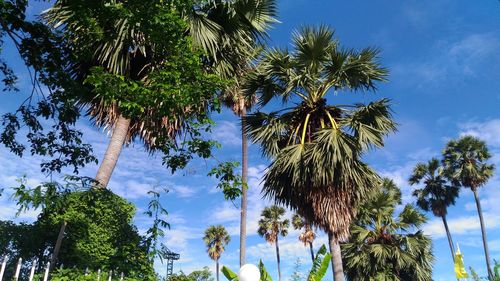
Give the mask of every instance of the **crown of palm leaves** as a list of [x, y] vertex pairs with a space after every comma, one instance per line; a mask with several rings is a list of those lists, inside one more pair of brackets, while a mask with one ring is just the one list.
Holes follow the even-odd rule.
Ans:
[[282, 49], [273, 49], [265, 53], [257, 73], [248, 87], [248, 91], [258, 91], [263, 105], [276, 97], [287, 103], [291, 100], [298, 101], [296, 106], [267, 114], [259, 111], [246, 117], [245, 130], [253, 141], [260, 144], [264, 156], [271, 158], [272, 162], [264, 177], [263, 191], [264, 195], [295, 210], [309, 221], [334, 235], [338, 239], [345, 239], [348, 234], [348, 227], [355, 214], [356, 206], [367, 191], [377, 185], [379, 179], [376, 173], [360, 160], [362, 155], [369, 148], [383, 146], [383, 137], [395, 130], [396, 125], [392, 119], [388, 99], [371, 102], [367, 105], [360, 104], [350, 105], [329, 105], [326, 97], [331, 91], [349, 90], [354, 91], [376, 90], [375, 82], [384, 80], [388, 72], [377, 63], [378, 50], [369, 48], [358, 51], [341, 49], [333, 38], [333, 30], [325, 26], [315, 28], [305, 27], [293, 34], [293, 51]]

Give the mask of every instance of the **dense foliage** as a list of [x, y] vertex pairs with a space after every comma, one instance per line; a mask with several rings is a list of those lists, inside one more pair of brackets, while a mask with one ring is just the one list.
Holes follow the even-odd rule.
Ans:
[[[152, 253], [152, 246], [155, 237], [139, 235], [136, 227], [132, 223], [132, 219], [135, 213], [135, 207], [130, 203], [106, 189], [96, 189], [83, 186], [74, 183], [63, 185], [55, 183], [47, 183], [30, 189], [23, 180], [14, 195], [18, 198], [21, 209], [40, 207], [41, 212], [34, 224], [14, 224], [10, 222], [4, 222], [0, 224], [2, 233], [7, 233], [0, 242], [3, 251], [10, 256], [12, 260], [20, 257], [27, 262], [38, 261], [38, 265], [45, 265], [49, 260], [62, 222], [66, 222], [65, 236], [58, 259], [58, 265], [62, 264], [66, 267], [74, 268], [81, 270], [88, 268], [95, 271], [100, 268], [104, 271], [113, 270], [145, 280], [154, 277]], [[151, 228], [158, 232], [162, 225]]]
[[432, 266], [434, 259], [432, 252], [432, 240], [422, 232], [420, 228], [426, 221], [426, 217], [410, 204], [405, 205], [400, 213], [396, 214], [396, 209], [401, 203], [401, 192], [392, 181], [385, 179], [381, 188], [374, 193], [360, 208], [358, 216], [351, 227], [351, 235], [347, 243], [341, 244], [345, 270], [348, 280], [355, 281], [394, 281], [405, 280], [428, 281], [432, 280]]

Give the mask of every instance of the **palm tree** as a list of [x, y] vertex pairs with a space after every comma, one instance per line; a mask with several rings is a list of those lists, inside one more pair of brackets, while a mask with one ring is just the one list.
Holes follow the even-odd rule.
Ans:
[[493, 274], [491, 268], [486, 233], [481, 205], [478, 193], [478, 188], [484, 185], [492, 177], [495, 165], [486, 163], [491, 156], [485, 143], [482, 141], [472, 136], [465, 136], [457, 140], [453, 140], [449, 141], [443, 153], [443, 162], [447, 176], [452, 179], [454, 183], [471, 189], [474, 195], [480, 222], [482, 237], [489, 279], [493, 281]]
[[226, 229], [221, 224], [216, 226], [211, 226], [205, 230], [205, 234], [203, 240], [207, 247], [207, 252], [210, 258], [216, 262], [216, 277], [217, 281], [219, 281], [219, 260], [221, 255], [224, 251], [226, 246], [230, 241], [230, 237]]
[[[110, 3], [99, 2], [96, 6], [88, 5], [87, 1], [75, 1], [59, 0], [43, 14], [47, 21], [55, 27], [63, 26], [71, 41], [77, 46], [86, 39], [82, 37], [82, 32], [90, 28], [82, 15], [87, 12], [92, 15], [92, 25], [101, 20], [110, 25], [109, 34], [104, 34], [100, 40], [89, 40], [93, 42], [86, 49], [96, 50], [91, 56], [91, 65], [101, 65], [109, 72], [126, 76], [139, 81], [147, 79], [146, 74], [153, 64], [151, 57], [161, 60], [165, 59], [144, 40], [145, 34], [137, 27], [142, 26], [128, 18], [119, 17], [110, 23], [110, 10], [114, 9], [120, 11], [121, 3], [110, 2]], [[235, 59], [243, 57], [247, 46], [262, 36], [269, 22], [274, 20], [271, 16], [275, 14], [275, 1], [239, 0], [230, 2], [206, 1], [200, 6], [181, 6], [177, 8], [189, 25], [189, 33], [195, 45], [201, 47], [208, 55], [207, 60], [213, 61], [212, 67], [230, 71], [234, 70]], [[145, 108], [143, 115], [126, 117], [116, 103], [105, 102], [99, 98], [82, 103], [89, 108], [89, 114], [98, 126], [112, 130], [110, 142], [97, 172], [96, 180], [102, 187], [106, 187], [117, 162], [123, 146], [137, 137], [141, 138], [147, 149], [153, 150], [159, 146], [158, 140], [174, 139], [186, 126], [188, 116], [198, 113], [192, 109], [192, 105], [181, 107], [174, 111], [173, 108]], [[144, 4], [140, 7], [163, 7], [170, 9], [167, 3], [152, 1], [151, 5]], [[164, 103], [161, 101], [151, 103], [157, 106]], [[171, 116], [162, 115], [163, 112], [171, 112]], [[87, 7], [85, 12], [81, 7]], [[242, 46], [239, 50], [236, 46]]]
[[427, 212], [432, 211], [435, 216], [441, 217], [444, 225], [448, 240], [453, 261], [454, 257], [454, 246], [451, 234], [448, 226], [446, 217], [447, 213], [447, 209], [450, 205], [454, 205], [456, 200], [459, 195], [459, 187], [455, 185], [449, 185], [445, 177], [439, 160], [435, 158], [433, 158], [426, 163], [417, 163], [409, 180], [410, 185], [424, 183], [424, 188], [414, 190], [413, 194], [417, 199], [416, 204], [422, 209]]
[[[247, 137], [243, 130], [247, 111], [248, 113], [257, 101], [257, 97], [255, 93], [248, 93], [245, 91], [247, 82], [251, 73], [255, 71], [255, 62], [262, 49], [256, 40], [267, 38], [267, 31], [271, 24], [277, 22], [275, 18], [277, 13], [275, 0], [255, 1], [256, 6], [252, 9], [258, 12], [251, 17], [255, 35], [249, 36], [248, 40], [236, 42], [228, 45], [224, 52], [218, 52], [224, 54], [226, 59], [232, 62], [229, 67], [217, 67], [216, 70], [219, 75], [232, 81], [221, 93], [220, 98], [224, 105], [232, 110], [235, 115], [239, 117], [241, 121], [242, 173], [242, 182], [243, 184], [241, 197], [240, 230], [240, 267], [245, 264], [246, 248], [247, 201], [248, 148]], [[238, 25], [247, 22], [247, 13], [242, 12], [241, 20], [236, 21]], [[246, 1], [247, 4], [253, 1]], [[225, 32], [227, 35], [231, 32]], [[225, 45], [221, 43], [217, 45]]]
[[245, 129], [254, 142], [259, 144], [265, 156], [271, 158], [272, 162], [264, 176], [263, 192], [265, 196], [296, 211], [308, 221], [324, 230], [329, 236], [335, 281], [344, 281], [339, 242], [347, 239], [351, 220], [355, 217], [357, 205], [379, 179], [376, 173], [361, 161], [361, 155], [370, 148], [383, 146], [385, 135], [395, 130], [395, 124], [392, 119], [387, 99], [378, 100], [365, 105], [361, 104], [349, 105], [330, 105], [327, 101], [327, 93], [364, 90], [368, 91], [376, 89], [375, 83], [386, 79], [387, 71], [378, 64], [378, 51], [370, 47], [359, 51], [341, 49], [338, 43], [333, 37], [333, 30], [326, 26], [314, 27], [305, 27], [293, 34], [293, 50], [281, 49], [273, 49], [265, 53], [251, 89], [256, 89], [260, 95], [261, 103], [265, 104], [275, 97], [281, 98], [284, 103], [293, 101], [295, 106], [267, 114], [259, 111], [246, 117]]
[[315, 259], [313, 247], [313, 242], [316, 237], [316, 235], [312, 228], [310, 223], [309, 223], [302, 217], [299, 214], [295, 213], [292, 218], [292, 224], [295, 230], [300, 230], [304, 229], [299, 236], [299, 240], [305, 245], [303, 246], [309, 245], [312, 261], [313, 263]]
[[288, 219], [282, 219], [285, 214], [285, 209], [276, 205], [272, 205], [274, 206], [264, 208], [261, 214], [261, 218], [258, 223], [258, 234], [262, 237], [264, 237], [267, 242], [271, 244], [275, 243], [277, 260], [279, 280], [282, 281], [280, 264], [279, 243], [279, 237], [280, 235], [284, 237], [288, 234], [288, 228], [290, 223]]
[[423, 281], [432, 280], [432, 264], [433, 260], [432, 249], [432, 240], [421, 232], [420, 228], [426, 221], [425, 216], [408, 203], [396, 217], [395, 212], [397, 206], [401, 204], [401, 193], [392, 181], [384, 180], [382, 187], [371, 195], [363, 204], [355, 221], [351, 226], [351, 236], [347, 243], [342, 244], [342, 251], [347, 278], [351, 281], [392, 280], [408, 280]]

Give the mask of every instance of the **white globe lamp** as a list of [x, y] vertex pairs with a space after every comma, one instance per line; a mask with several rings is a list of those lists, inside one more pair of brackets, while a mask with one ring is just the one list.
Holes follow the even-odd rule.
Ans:
[[238, 275], [238, 280], [241, 281], [259, 281], [260, 279], [260, 272], [256, 265], [250, 264], [244, 264], [240, 269]]

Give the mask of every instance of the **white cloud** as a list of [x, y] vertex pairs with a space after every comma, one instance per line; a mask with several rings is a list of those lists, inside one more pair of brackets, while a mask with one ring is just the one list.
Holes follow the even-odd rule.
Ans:
[[196, 195], [196, 194], [200, 191], [195, 189], [195, 188], [182, 185], [174, 185], [174, 186], [169, 188], [170, 191], [175, 195], [180, 198], [190, 198]]
[[489, 145], [500, 148], [500, 119], [494, 119], [484, 122], [469, 122], [459, 125], [461, 131], [460, 134], [461, 136], [468, 135], [474, 136], [479, 138], [485, 141]]
[[118, 195], [128, 199], [136, 199], [144, 197], [149, 197], [148, 192], [153, 189], [152, 185], [148, 183], [139, 182], [135, 180], [129, 180], [122, 182], [115, 182], [113, 179], [110, 184], [110, 188]]
[[224, 121], [219, 121], [213, 131], [213, 135], [214, 139], [218, 141], [222, 144], [229, 145], [241, 145], [241, 132], [238, 123], [234, 122]]
[[[394, 66], [393, 71], [397, 76], [406, 77], [414, 77], [413, 81], [421, 88], [428, 88], [429, 84], [439, 85], [446, 81], [451, 84], [450, 80], [461, 83], [464, 77], [474, 77], [478, 75], [488, 75], [498, 73], [492, 69], [498, 69], [498, 65], [500, 58], [496, 55], [497, 51], [500, 47], [500, 40], [497, 33], [493, 32], [484, 32], [486, 33], [469, 34], [458, 40], [445, 40], [435, 43], [428, 54], [423, 58]], [[490, 67], [491, 72], [485, 73], [483, 69]], [[405, 83], [408, 84], [408, 79], [404, 79]]]
[[217, 223], [235, 222], [237, 221], [239, 222], [240, 217], [240, 213], [239, 209], [229, 202], [224, 202], [221, 207], [216, 208], [212, 215], [211, 220]]
[[[471, 234], [480, 231], [480, 225], [478, 215], [474, 216], [465, 216], [457, 218], [448, 219], [448, 223], [450, 231], [453, 235]], [[423, 228], [425, 234], [430, 235], [434, 238], [441, 238], [446, 235], [442, 220], [439, 218], [429, 221]], [[488, 230], [495, 229], [500, 227], [500, 215], [492, 213], [484, 213], [485, 226]]]
[[451, 47], [448, 52], [449, 56], [455, 59], [460, 60], [466, 62], [471, 62], [475, 61], [479, 59], [485, 59], [492, 55], [496, 54], [500, 45], [500, 41], [497, 34], [491, 33], [485, 33], [481, 34], [473, 34], [468, 36], [457, 42], [455, 42], [449, 47]]

